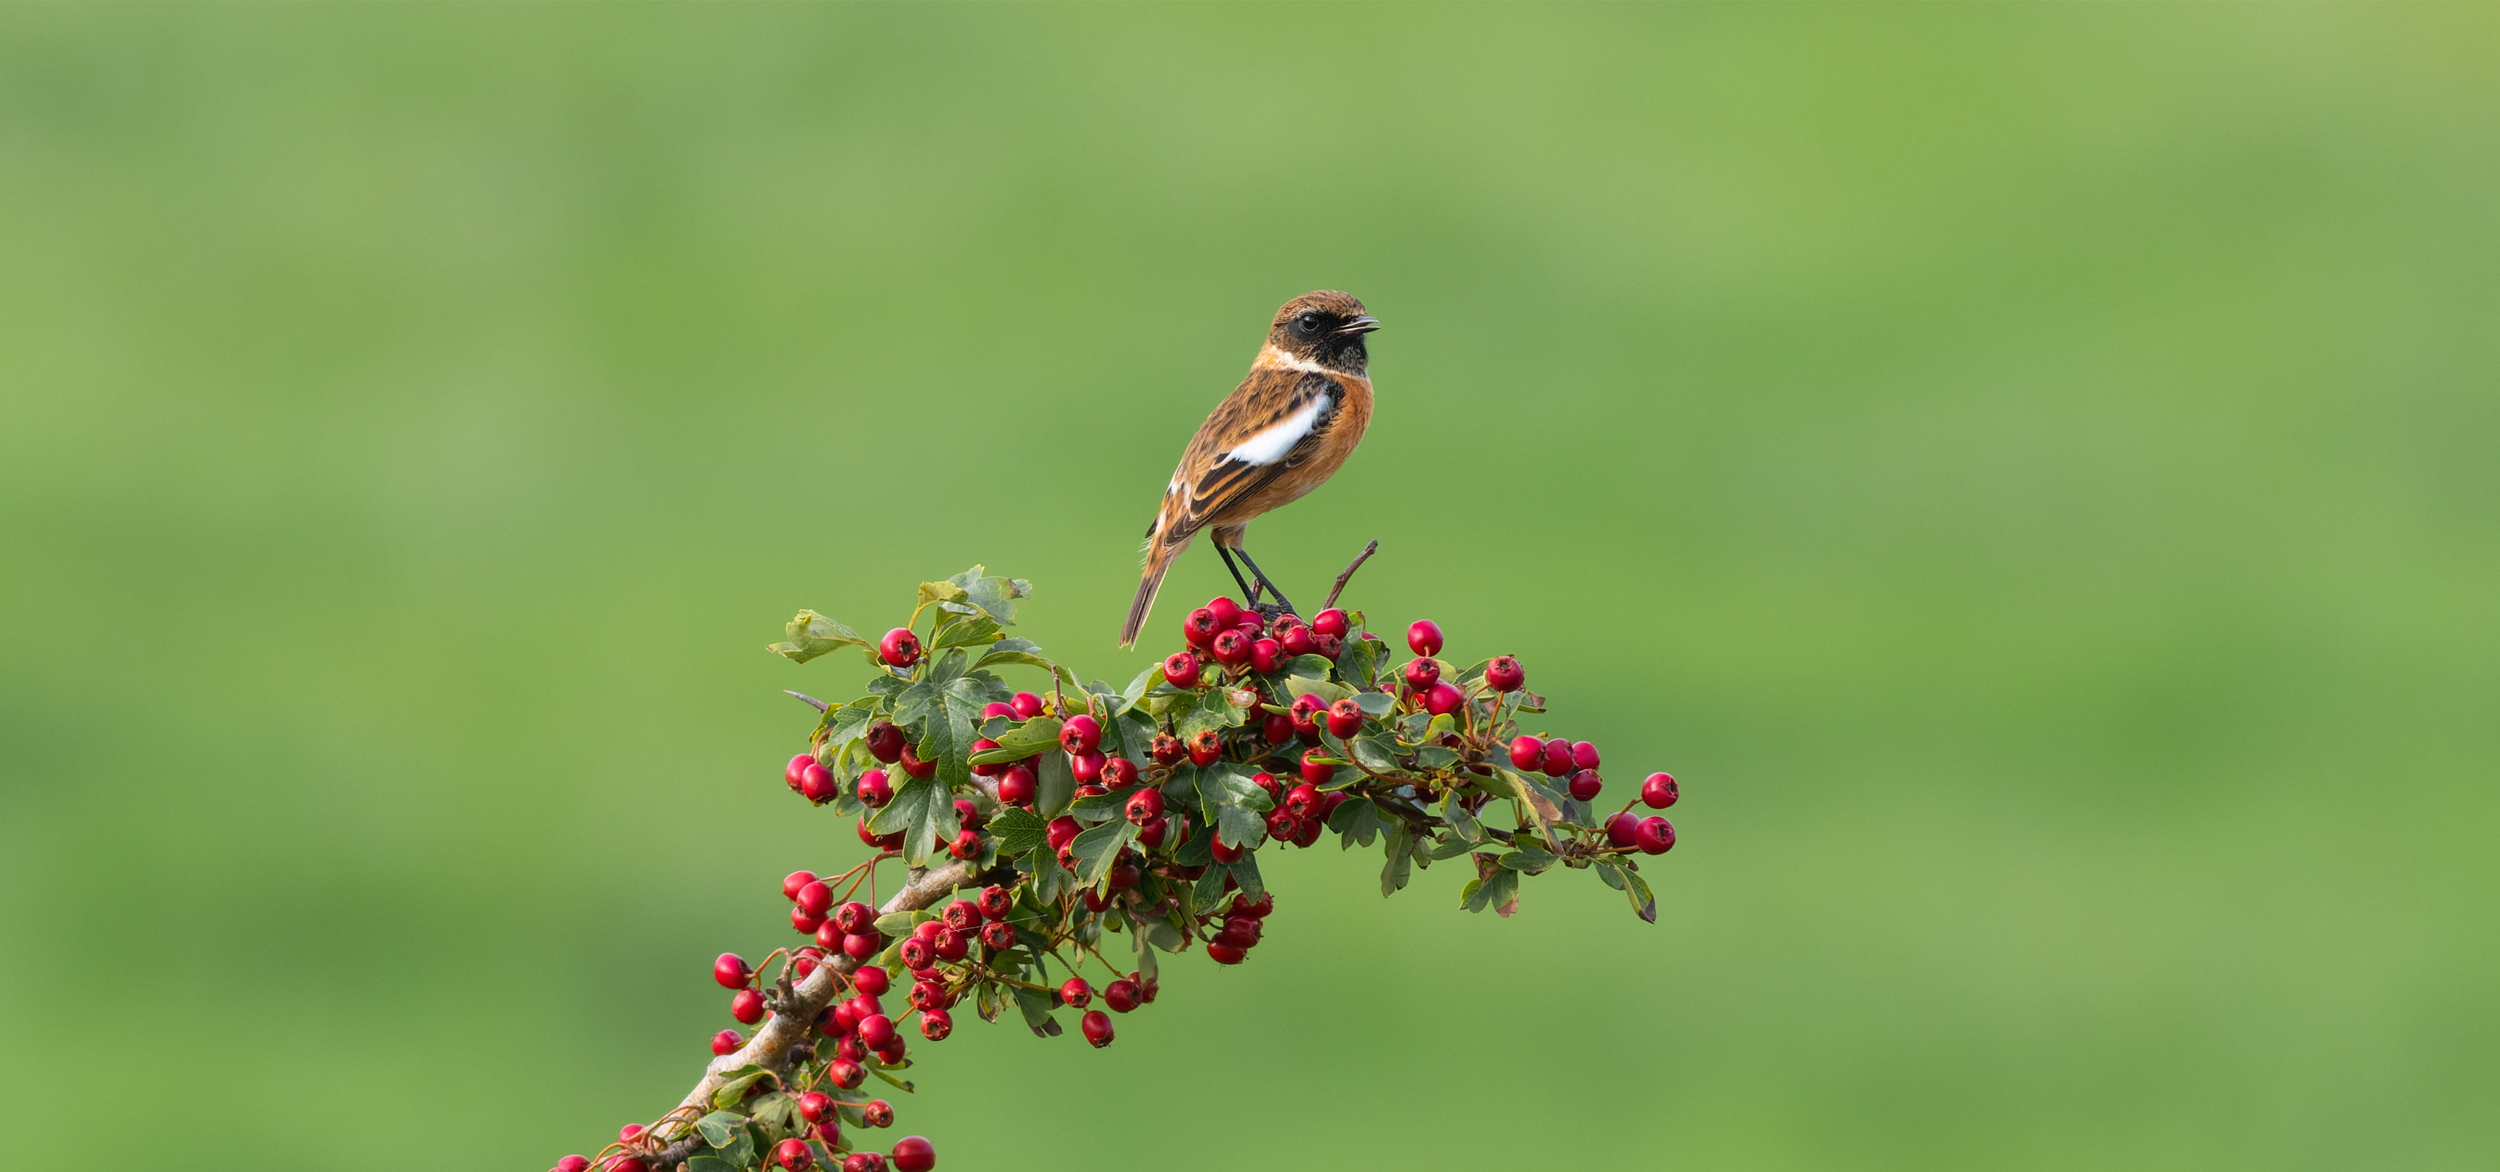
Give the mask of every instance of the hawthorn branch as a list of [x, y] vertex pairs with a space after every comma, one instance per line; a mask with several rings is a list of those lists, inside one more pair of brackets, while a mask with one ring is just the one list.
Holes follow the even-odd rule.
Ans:
[[1378, 544], [1377, 539], [1369, 542], [1353, 561], [1337, 578], [1324, 604], [1322, 609], [1334, 608], [1340, 594], [1362, 564], [1377, 550]]
[[[745, 1046], [728, 1055], [715, 1058], [707, 1067], [705, 1074], [671, 1114], [685, 1120], [709, 1112], [711, 1096], [727, 1082], [728, 1073], [750, 1065], [763, 1066], [786, 1080], [793, 1049], [806, 1041], [818, 1017], [839, 991], [839, 980], [859, 967], [861, 962], [843, 953], [836, 953], [792, 988], [781, 1010], [763, 1024]], [[921, 873], [879, 908], [880, 915], [927, 908], [977, 876], [976, 863], [954, 861]], [[652, 1154], [651, 1163], [654, 1168], [671, 1169], [689, 1157], [703, 1140], [689, 1128], [686, 1134]]]

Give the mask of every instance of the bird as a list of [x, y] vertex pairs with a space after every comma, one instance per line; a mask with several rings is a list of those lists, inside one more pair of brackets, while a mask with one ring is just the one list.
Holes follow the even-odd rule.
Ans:
[[[1372, 416], [1373, 398], [1365, 336], [1381, 327], [1355, 296], [1324, 289], [1297, 297], [1280, 307], [1247, 376], [1209, 415], [1187, 445], [1146, 535], [1143, 577], [1119, 638], [1122, 648], [1132, 646], [1149, 614], [1166, 571], [1200, 531], [1206, 531], [1254, 610], [1290, 614], [1292, 606], [1243, 549], [1243, 533], [1251, 520], [1302, 497], [1330, 478], [1358, 445]], [[1236, 554], [1257, 584], [1244, 580]], [[1262, 589], [1274, 600], [1262, 606]]]

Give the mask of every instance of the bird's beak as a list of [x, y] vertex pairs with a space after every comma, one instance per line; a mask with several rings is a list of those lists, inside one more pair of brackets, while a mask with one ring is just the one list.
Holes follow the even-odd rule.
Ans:
[[1365, 314], [1352, 320], [1332, 332], [1338, 335], [1355, 335], [1366, 334], [1380, 328], [1379, 320]]

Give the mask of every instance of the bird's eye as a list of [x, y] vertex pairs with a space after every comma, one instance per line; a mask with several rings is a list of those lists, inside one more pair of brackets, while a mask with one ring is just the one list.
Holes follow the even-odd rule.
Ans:
[[1309, 334], [1316, 331], [1319, 323], [1318, 316], [1313, 313], [1305, 313], [1297, 318], [1297, 329], [1304, 334]]

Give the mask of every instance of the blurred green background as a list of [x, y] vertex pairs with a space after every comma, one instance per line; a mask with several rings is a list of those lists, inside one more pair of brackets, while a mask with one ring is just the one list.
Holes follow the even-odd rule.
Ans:
[[1023, 631], [1090, 674], [1125, 682], [1224, 579], [1203, 548], [1177, 570], [1146, 647], [1112, 647], [1152, 504], [1187, 434], [1243, 370], [1275, 305], [1313, 287], [1354, 290], [1383, 320], [1371, 437], [1334, 484], [1253, 531], [1261, 562], [1310, 599], [1366, 538], [1383, 542], [1350, 597], [1382, 620], [1440, 619], [1460, 659], [1517, 652], [1567, 732], [1602, 744], [1617, 788], [1658, 767], [1687, 783], [1653, 928], [1587, 875], [1535, 881], [1514, 920], [1460, 914], [1450, 866], [1381, 901], [1374, 857], [1314, 849], [1270, 864], [1281, 910], [1251, 966], [1181, 963], [1108, 1051], [971, 1026], [925, 1059], [899, 1130], [933, 1136], [947, 1168], [1922, 1168], [2487, 1168], [2500, 1144], [2500, 460], [2500, 13], [2489, 7], [5, 7], [0, 17], [0, 1112], [22, 1166], [539, 1169], [675, 1102], [728, 1018], [708, 959], [789, 941], [777, 877], [858, 857], [849, 829], [794, 802], [776, 776], [810, 719], [780, 688], [846, 695], [866, 674], [848, 655], [797, 668], [762, 650], [800, 606], [878, 630], [901, 620], [915, 582], [979, 563], [1038, 582]]

